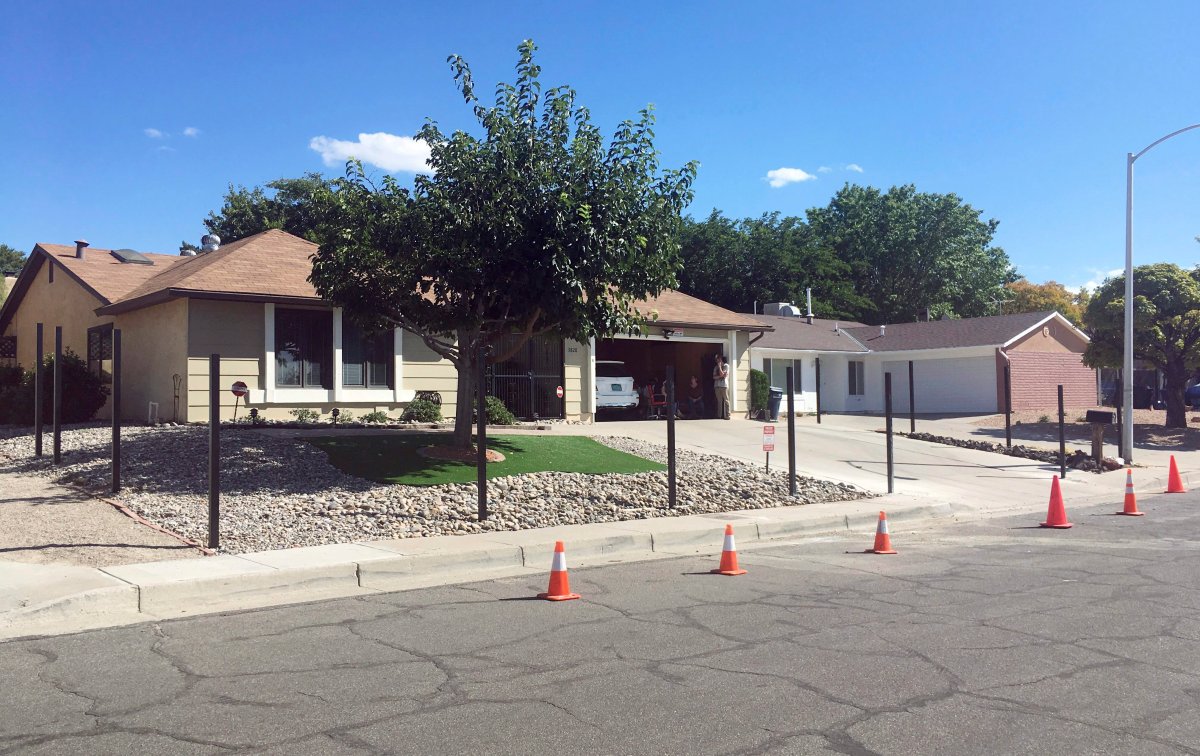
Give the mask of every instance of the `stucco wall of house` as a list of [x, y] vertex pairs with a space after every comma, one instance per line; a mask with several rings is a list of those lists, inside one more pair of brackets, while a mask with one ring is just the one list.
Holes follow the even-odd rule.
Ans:
[[36, 323], [41, 322], [44, 326], [44, 348], [47, 354], [53, 353], [55, 326], [62, 326], [64, 351], [69, 349], [84, 360], [87, 355], [87, 332], [89, 328], [113, 322], [112, 316], [97, 316], [94, 311], [104, 303], [81, 286], [60, 267], [56, 266], [54, 282], [50, 284], [48, 272], [53, 263], [45, 259], [37, 270], [35, 277], [3, 335], [17, 337], [17, 359], [19, 366], [32, 370], [36, 361]]
[[405, 331], [403, 337], [404, 367], [403, 388], [417, 392], [424, 391], [436, 391], [442, 396], [442, 417], [451, 421], [456, 413], [457, 393], [457, 372], [453, 364], [439, 355], [426, 345], [420, 337]]
[[[120, 329], [122, 340], [122, 420], [138, 422], [148, 421], [149, 402], [158, 402], [158, 419], [165, 421], [186, 421], [187, 407], [186, 388], [188, 325], [188, 300], [178, 299], [162, 304], [117, 315], [113, 327]], [[176, 373], [181, 377], [180, 397], [177, 413], [175, 407], [173, 377]]]
[[[233, 418], [235, 398], [229, 389], [235, 381], [242, 381], [252, 390], [263, 389], [264, 319], [263, 304], [194, 299], [189, 302], [188, 319], [187, 369], [185, 399], [188, 422], [207, 422], [209, 414], [209, 359], [211, 354], [220, 354], [220, 405], [222, 419]], [[259, 408], [265, 417], [284, 419], [288, 417], [286, 410], [279, 406]], [[238, 416], [245, 416], [247, 409], [244, 403], [239, 402]]]

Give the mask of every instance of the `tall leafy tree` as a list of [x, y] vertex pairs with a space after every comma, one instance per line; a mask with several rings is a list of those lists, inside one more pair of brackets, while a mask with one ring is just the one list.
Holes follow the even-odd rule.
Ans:
[[1078, 327], [1083, 326], [1083, 313], [1089, 299], [1089, 292], [1085, 289], [1075, 292], [1052, 280], [1041, 284], [1035, 284], [1024, 278], [1005, 284], [1007, 298], [1003, 305], [1003, 312], [1010, 314], [1056, 310]]
[[[280, 229], [312, 241], [317, 241], [317, 229], [321, 221], [319, 215], [325, 205], [318, 199], [328, 194], [332, 187], [332, 182], [317, 173], [308, 173], [301, 177], [280, 179], [252, 189], [230, 184], [220, 210], [211, 212], [203, 222], [208, 232], [218, 235], [224, 243], [229, 243], [269, 229]], [[184, 241], [179, 249], [198, 250], [194, 244]]]
[[[1165, 380], [1166, 428], [1187, 428], [1184, 394], [1190, 373], [1200, 366], [1200, 268], [1186, 271], [1174, 264], [1160, 263], [1136, 267], [1134, 271], [1134, 357], [1148, 362], [1163, 372]], [[1125, 279], [1123, 275], [1105, 281], [1096, 291], [1086, 309], [1084, 321], [1091, 339], [1084, 356], [1085, 362], [1092, 367], [1120, 367], [1123, 359], [1123, 344], [1125, 297]]]
[[26, 257], [24, 253], [9, 245], [0, 243], [0, 274], [8, 272], [13, 273], [20, 271], [24, 264]]
[[537, 333], [583, 340], [637, 330], [643, 321], [633, 303], [675, 284], [679, 263], [678, 237], [682, 210], [690, 201], [696, 166], [693, 162], [673, 171], [661, 169], [654, 146], [651, 108], [619, 126], [607, 146], [587, 109], [577, 104], [575, 90], [564, 86], [543, 91], [533, 42], [521, 43], [515, 82], [498, 84], [493, 106], [479, 101], [469, 66], [459, 55], [448, 58], [456, 84], [478, 122], [480, 133], [443, 133], [435, 122], [427, 122], [417, 137], [429, 145], [431, 174], [416, 177], [411, 193], [388, 176], [376, 187], [352, 161], [345, 177], [323, 195], [328, 210], [311, 279], [319, 292], [362, 324], [405, 327], [457, 367], [456, 444], [470, 446], [473, 396], [480, 348], [510, 341], [510, 353]]
[[927, 308], [932, 315], [975, 316], [987, 314], [993, 300], [1002, 294], [1002, 286], [1016, 277], [1005, 251], [990, 245], [999, 221], [981, 219], [981, 213], [953, 194], [918, 193], [913, 185], [894, 187], [885, 192], [875, 188], [847, 184], [835, 195], [827, 207], [808, 210], [807, 218], [818, 244], [835, 252], [838, 258], [849, 266], [856, 293], [869, 303], [859, 317], [869, 324], [918, 320]]

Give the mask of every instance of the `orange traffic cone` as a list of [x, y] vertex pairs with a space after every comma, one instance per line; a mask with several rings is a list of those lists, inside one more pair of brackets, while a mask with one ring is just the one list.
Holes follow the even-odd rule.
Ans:
[[1124, 510], [1115, 514], [1131, 516], [1142, 516], [1145, 514], [1137, 510], [1136, 496], [1133, 487], [1132, 472], [1131, 468], [1127, 470], [1127, 478], [1124, 499]]
[[898, 552], [892, 548], [886, 516], [885, 512], [880, 511], [878, 523], [873, 548], [866, 550], [865, 553], [886, 554], [897, 554]]
[[1183, 484], [1175, 459], [1173, 454], [1170, 458], [1168, 485], [1166, 493], [1186, 493], [1186, 489]]
[[732, 524], [727, 524], [725, 531], [723, 549], [720, 562], [720, 566], [716, 569], [711, 570], [711, 573], [732, 576], [746, 574], [747, 570], [739, 569], [737, 559], [733, 528]]
[[1058, 478], [1056, 474], [1053, 478], [1047, 520], [1039, 525], [1042, 527], [1063, 529], [1071, 528], [1073, 524], [1068, 521]]
[[556, 541], [549, 583], [547, 592], [538, 594], [538, 598], [554, 601], [561, 601], [579, 599], [581, 596], [570, 591], [567, 567], [565, 558], [564, 543], [560, 541]]

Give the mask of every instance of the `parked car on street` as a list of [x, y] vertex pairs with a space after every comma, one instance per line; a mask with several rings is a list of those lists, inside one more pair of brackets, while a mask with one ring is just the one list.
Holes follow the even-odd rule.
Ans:
[[1200, 409], [1200, 384], [1196, 384], [1186, 389], [1185, 394], [1185, 403], [1193, 409]]
[[621, 412], [626, 413], [638, 407], [640, 399], [630, 372], [622, 361], [597, 360], [595, 394], [597, 413], [611, 414]]

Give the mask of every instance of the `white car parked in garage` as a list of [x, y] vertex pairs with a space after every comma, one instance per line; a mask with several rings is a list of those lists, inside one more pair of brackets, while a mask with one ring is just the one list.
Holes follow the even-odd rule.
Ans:
[[640, 399], [634, 385], [634, 379], [622, 361], [597, 360], [595, 394], [597, 412], [606, 411], [612, 412], [632, 410], [638, 407]]

